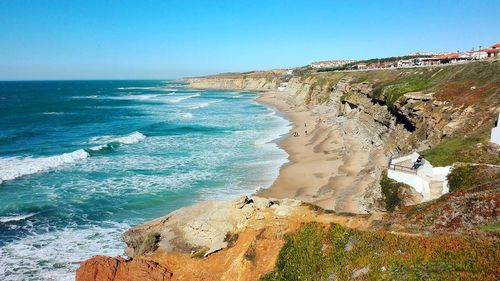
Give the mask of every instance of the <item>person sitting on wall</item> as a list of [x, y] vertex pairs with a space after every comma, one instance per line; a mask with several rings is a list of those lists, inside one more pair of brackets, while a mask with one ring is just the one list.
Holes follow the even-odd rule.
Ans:
[[413, 165], [412, 169], [416, 169], [415, 170], [424, 165], [425, 162], [424, 155], [420, 155], [417, 159], [413, 164]]

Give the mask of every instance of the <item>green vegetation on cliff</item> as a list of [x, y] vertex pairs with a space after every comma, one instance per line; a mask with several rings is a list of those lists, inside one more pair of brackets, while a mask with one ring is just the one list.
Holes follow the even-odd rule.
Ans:
[[407, 185], [389, 178], [386, 172], [384, 172], [381, 177], [380, 184], [386, 210], [390, 212], [394, 211], [397, 208], [402, 206], [402, 200], [400, 197], [400, 191], [402, 187], [407, 187]]
[[432, 148], [422, 152], [431, 163], [435, 166], [447, 166], [457, 162], [468, 163], [474, 163], [493, 164], [500, 165], [500, 154], [494, 146], [489, 143], [489, 135], [485, 134], [475, 134], [470, 137], [458, 136], [446, 138], [439, 144]]
[[404, 227], [408, 231], [419, 233], [425, 232], [438, 233], [450, 233], [493, 238], [497, 242], [500, 238], [500, 232], [491, 231], [498, 223], [497, 218], [500, 207], [500, 167], [484, 165], [459, 165], [454, 167], [448, 177], [450, 193], [434, 200], [413, 206], [404, 207], [390, 215], [389, 222]]
[[447, 178], [448, 180], [449, 188], [451, 192], [470, 189], [474, 187], [478, 186], [492, 182], [497, 182], [500, 184], [500, 168], [491, 167], [480, 165], [459, 165], [454, 167], [450, 173]]
[[274, 270], [260, 279], [264, 281], [279, 280], [285, 281], [300, 280], [350, 280], [358, 278], [364, 280], [496, 280], [500, 277], [497, 269], [500, 252], [499, 246], [492, 241], [468, 237], [452, 236], [448, 235], [427, 237], [392, 234], [385, 232], [366, 232], [349, 229], [333, 224], [326, 229], [318, 224], [311, 223], [304, 225], [299, 231], [286, 235], [286, 242], [280, 253]]

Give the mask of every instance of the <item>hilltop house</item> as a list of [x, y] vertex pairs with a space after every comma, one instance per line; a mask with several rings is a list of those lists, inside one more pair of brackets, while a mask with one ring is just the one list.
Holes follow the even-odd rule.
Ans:
[[471, 59], [475, 60], [479, 60], [484, 59], [488, 57], [488, 53], [484, 50], [486, 49], [481, 49], [483, 50], [479, 50], [470, 52], [471, 58]]
[[410, 60], [399, 60], [397, 63], [397, 67], [409, 67], [414, 65], [412, 61]]
[[361, 63], [356, 65], [356, 69], [360, 70], [367, 69], [367, 65], [365, 63]]
[[354, 60], [329, 60], [327, 61], [319, 61], [311, 63], [310, 66], [313, 68], [319, 69], [324, 68], [332, 68], [339, 67], [343, 66], [347, 64], [357, 62]]
[[471, 59], [471, 58], [470, 54], [466, 53], [461, 53], [457, 52], [455, 53], [451, 53], [436, 57], [439, 58], [441, 63], [457, 63], [466, 61]]
[[430, 65], [435, 65], [440, 64], [440, 59], [436, 57], [422, 57], [424, 58], [419, 58], [413, 59], [414, 64], [417, 65], [425, 65], [423, 66]]
[[493, 45], [489, 48], [495, 51], [495, 56], [497, 56], [500, 50], [500, 43], [498, 43]]

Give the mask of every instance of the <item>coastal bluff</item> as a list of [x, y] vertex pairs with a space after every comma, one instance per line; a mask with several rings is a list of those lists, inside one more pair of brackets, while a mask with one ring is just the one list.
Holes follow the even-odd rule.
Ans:
[[[279, 70], [232, 73], [186, 79], [192, 88], [209, 89], [224, 89], [238, 91], [259, 91], [261, 96], [256, 100], [277, 108], [294, 123], [291, 131], [300, 134], [299, 138], [289, 137], [279, 144], [289, 155], [290, 164], [282, 167], [275, 183], [269, 188], [259, 192], [260, 197], [293, 198], [314, 204], [328, 210], [350, 213], [365, 214], [384, 208], [380, 179], [390, 159], [420, 151], [429, 156], [428, 160], [435, 166], [446, 166], [458, 162], [474, 162], [477, 156], [492, 164], [498, 162], [498, 149], [488, 141], [490, 132], [500, 111], [499, 87], [500, 60], [459, 65], [422, 68], [392, 69], [365, 71], [345, 71], [319, 72], [306, 68], [299, 68], [292, 71]], [[408, 204], [420, 202], [418, 193], [409, 190], [403, 198]], [[433, 156], [444, 152], [442, 147], [452, 146], [461, 156], [455, 159], [451, 156], [454, 150], [449, 150], [446, 158]]]
[[336, 216], [312, 206], [293, 199], [271, 199], [254, 196], [250, 197], [244, 196], [232, 201], [205, 201], [189, 207], [179, 209], [165, 216], [134, 227], [123, 234], [123, 239], [127, 246], [125, 253], [129, 258], [96, 256], [82, 263], [76, 273], [76, 281], [103, 280], [257, 280], [263, 274], [272, 270], [279, 252], [284, 243], [284, 235], [299, 228], [302, 224], [310, 222], [335, 223], [366, 230], [370, 224], [368, 217], [344, 216]]
[[[279, 145], [289, 154], [289, 163], [281, 168], [278, 178], [269, 188], [260, 190], [255, 195], [227, 201], [205, 201], [131, 228], [123, 234], [127, 259], [98, 256], [83, 262], [77, 272], [76, 280], [116, 280], [116, 272], [125, 272], [131, 268], [145, 280], [433, 280], [449, 280], [459, 276], [461, 280], [499, 280], [497, 261], [500, 257], [498, 220], [500, 211], [500, 147], [489, 142], [489, 134], [500, 111], [500, 64], [499, 60], [441, 67], [356, 71], [317, 72], [307, 68], [299, 68], [292, 71], [280, 70], [233, 73], [186, 79], [192, 88], [260, 92], [258, 101], [278, 108], [293, 124], [290, 135], [296, 131], [298, 136], [285, 138]], [[419, 150], [433, 165], [452, 166], [450, 177], [450, 193], [425, 203], [412, 188], [388, 181], [385, 173], [389, 159], [414, 152]]]

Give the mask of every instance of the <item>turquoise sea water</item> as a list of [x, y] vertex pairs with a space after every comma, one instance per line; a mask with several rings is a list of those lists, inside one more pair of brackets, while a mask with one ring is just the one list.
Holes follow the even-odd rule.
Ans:
[[182, 83], [167, 81], [52, 81], [48, 82], [0, 82], [0, 280], [72, 280], [79, 262], [96, 254], [121, 255], [124, 247], [119, 237], [129, 227], [205, 199], [229, 199], [269, 185], [277, 175], [279, 168], [286, 160], [287, 154], [277, 147], [273, 140], [288, 132], [289, 123], [273, 110], [255, 102], [256, 93], [221, 91], [197, 91], [184, 88]]

